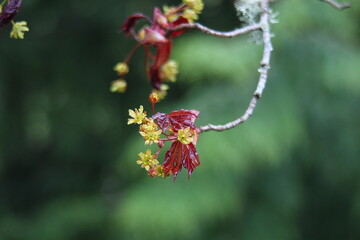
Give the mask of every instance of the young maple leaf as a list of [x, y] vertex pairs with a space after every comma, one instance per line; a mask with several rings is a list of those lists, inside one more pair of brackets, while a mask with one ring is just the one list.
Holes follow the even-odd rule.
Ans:
[[164, 164], [163, 164], [165, 175], [166, 175], [171, 171], [174, 175], [174, 179], [176, 179], [177, 175], [181, 170], [183, 166], [188, 170], [188, 179], [196, 167], [200, 165], [200, 159], [194, 144], [192, 143], [187, 144], [183, 144], [179, 141], [175, 141], [170, 147], [165, 155]]
[[163, 167], [164, 169], [165, 175], [168, 175], [171, 171], [174, 175], [174, 179], [176, 179], [177, 175], [183, 167], [188, 170], [188, 176], [189, 178], [196, 167], [200, 165], [199, 156], [195, 147], [197, 139], [197, 129], [194, 123], [198, 116], [200, 111], [192, 110], [186, 110], [182, 109], [180, 110], [171, 112], [170, 114], [158, 113], [152, 117], [156, 122], [163, 132], [168, 130], [177, 137], [177, 140], [172, 140], [173, 142], [169, 149], [165, 155]]
[[181, 129], [184, 129], [188, 127], [193, 130], [196, 130], [196, 127], [194, 123], [197, 118], [198, 118], [199, 112], [200, 111], [192, 110], [186, 110], [182, 109], [180, 110], [171, 112], [170, 114], [158, 113], [152, 116], [153, 119], [157, 121], [157, 123], [162, 130], [164, 132], [165, 132], [169, 129], [170, 129], [175, 132], [176, 132]]
[[[162, 84], [165, 80], [161, 73], [161, 67], [165, 65], [169, 60], [172, 48], [172, 39], [184, 33], [187, 30], [171, 31], [171, 29], [185, 23], [190, 23], [187, 19], [183, 17], [181, 13], [174, 12], [173, 14], [174, 20], [170, 20], [163, 14], [159, 8], [154, 8], [153, 18], [152, 20], [148, 17], [140, 13], [137, 13], [127, 18], [121, 28], [122, 31], [127, 35], [132, 37], [145, 47], [146, 63], [146, 69], [151, 85], [155, 89], [160, 90]], [[145, 19], [149, 22], [150, 26], [143, 27], [137, 34], [135, 28], [139, 20]], [[151, 52], [149, 46], [155, 47], [156, 51], [155, 57]]]
[[138, 21], [144, 18], [147, 19], [148, 19], [149, 22], [151, 22], [146, 16], [140, 13], [136, 13], [127, 18], [123, 25], [121, 26], [121, 30], [127, 35], [136, 34], [134, 28]]
[[[158, 143], [159, 149], [157, 153], [153, 156], [149, 153], [145, 154], [140, 152], [139, 156], [142, 158], [137, 162], [140, 164], [148, 171], [149, 176], [154, 177], [168, 177], [171, 173], [174, 174], [174, 180], [176, 179], [177, 175], [182, 169], [183, 167], [188, 170], [188, 175], [189, 179], [196, 167], [200, 165], [199, 155], [198, 154], [195, 145], [198, 139], [199, 130], [194, 123], [200, 112], [196, 110], [187, 110], [183, 109], [171, 112], [170, 114], [158, 113], [148, 119], [143, 111], [143, 107], [141, 105], [139, 109], [129, 110], [129, 115], [134, 119], [129, 119], [129, 123], [136, 123], [140, 124], [140, 133], [144, 138], [145, 144]], [[173, 142], [165, 155], [164, 162], [162, 165], [158, 163], [157, 158], [161, 150], [164, 146], [164, 141], [168, 141]], [[151, 164], [149, 162], [150, 156], [155, 159], [156, 159], [156, 162]], [[161, 133], [165, 135], [165, 139], [160, 139], [159, 136]]]

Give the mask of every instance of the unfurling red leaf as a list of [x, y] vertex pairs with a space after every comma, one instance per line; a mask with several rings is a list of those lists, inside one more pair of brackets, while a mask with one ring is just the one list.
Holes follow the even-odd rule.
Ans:
[[186, 110], [182, 109], [180, 110], [171, 112], [170, 114], [159, 113], [155, 114], [152, 118], [157, 121], [157, 123], [162, 130], [164, 132], [169, 129], [176, 132], [180, 129], [184, 129], [188, 127], [193, 130], [197, 129], [194, 123], [197, 118], [198, 118], [199, 112], [195, 110]]
[[123, 30], [126, 35], [129, 35], [130, 33], [134, 28], [136, 24], [139, 20], [143, 18], [148, 19], [146, 16], [140, 13], [136, 13], [127, 18], [123, 25], [121, 26], [121, 30]]
[[188, 171], [188, 176], [189, 178], [196, 167], [200, 165], [199, 156], [195, 147], [193, 143], [183, 144], [179, 141], [175, 141], [170, 147], [165, 156], [163, 167], [166, 175], [171, 171], [174, 175], [175, 180], [177, 175], [181, 170], [183, 165]]
[[153, 88], [159, 90], [162, 82], [163, 82], [163, 80], [160, 76], [160, 67], [166, 63], [169, 59], [171, 51], [172, 45], [172, 41], [168, 40], [165, 43], [157, 44], [157, 52], [155, 61], [153, 65], [149, 68], [150, 81]]

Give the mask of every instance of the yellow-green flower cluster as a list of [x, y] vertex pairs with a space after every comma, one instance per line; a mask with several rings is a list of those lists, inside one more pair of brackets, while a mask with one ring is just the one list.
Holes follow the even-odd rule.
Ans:
[[196, 20], [198, 20], [198, 14], [192, 9], [186, 9], [185, 11], [184, 9], [183, 16], [183, 17], [187, 19], [190, 23], [192, 23]]
[[204, 7], [203, 1], [201, 0], [183, 0], [183, 1], [190, 9], [194, 10], [196, 14], [200, 14]]
[[184, 129], [180, 129], [178, 132], [178, 139], [181, 143], [186, 145], [192, 142], [194, 138], [194, 131], [189, 128], [191, 127], [188, 127]]
[[176, 81], [176, 77], [179, 72], [178, 62], [177, 64], [177, 62], [173, 60], [170, 60], [164, 64], [161, 68], [161, 70], [160, 75], [162, 79], [165, 79], [171, 82], [175, 82]]
[[[126, 91], [127, 87], [127, 83], [123, 78], [119, 78], [121, 79], [116, 80], [111, 83], [110, 90], [112, 92], [116, 92], [123, 93]], [[114, 71], [121, 77], [125, 76], [129, 71], [129, 68], [127, 63], [123, 62], [118, 62], [113, 68]]]
[[143, 135], [143, 137], [145, 141], [145, 145], [150, 145], [154, 143], [158, 143], [160, 141], [158, 141], [162, 132], [161, 130], [158, 130], [158, 125], [154, 123], [153, 119], [149, 118], [147, 118], [144, 123], [140, 126], [140, 130], [139, 132], [142, 137]]
[[148, 171], [152, 168], [153, 168], [157, 167], [159, 163], [157, 159], [155, 154], [151, 154], [151, 150], [149, 148], [145, 153], [141, 152], [138, 154], [139, 158], [136, 162], [137, 164], [141, 165], [141, 167], [146, 169], [146, 171]]
[[[153, 143], [159, 143], [159, 138], [162, 132], [152, 118], [148, 118], [144, 109], [142, 105], [137, 109], [133, 110], [129, 110], [129, 114], [131, 118], [128, 120], [128, 124], [139, 124], [139, 132], [144, 138], [146, 146]], [[163, 166], [159, 164], [157, 159], [158, 153], [152, 154], [149, 148], [145, 153], [141, 152], [138, 154], [139, 158], [136, 162], [138, 164], [147, 171], [150, 176], [153, 177], [159, 176], [160, 177], [165, 177], [164, 170]]]
[[144, 109], [142, 105], [137, 109], [133, 110], [129, 110], [129, 116], [133, 118], [128, 118], [128, 125], [131, 124], [138, 124], [140, 125], [139, 130], [140, 135], [143, 136], [143, 137], [145, 141], [145, 145], [150, 145], [154, 143], [158, 143], [159, 141], [160, 136], [162, 132], [152, 118], [148, 118]]
[[164, 7], [163, 5], [163, 10], [164, 14], [170, 22], [175, 21], [177, 17], [176, 13], [177, 9], [176, 7], [172, 6], [170, 7], [165, 5]]
[[124, 62], [120, 62], [116, 64], [113, 69], [120, 75], [125, 75], [129, 72], [129, 68], [127, 64]]
[[13, 22], [12, 20], [12, 23], [13, 27], [11, 32], [10, 33], [10, 37], [16, 39], [24, 39], [24, 32], [30, 31], [29, 30], [29, 28], [27, 26], [27, 22], [25, 21], [17, 22]]
[[152, 118], [145, 118], [145, 119], [142, 124], [141, 123], [139, 130], [140, 128], [140, 132], [147, 132], [156, 131], [158, 130], [158, 126], [157, 126]]
[[[186, 19], [191, 23], [198, 19], [198, 14], [200, 14], [204, 7], [203, 1], [201, 0], [183, 0], [183, 4], [177, 7], [171, 6], [172, 7], [164, 6], [163, 7], [164, 15], [166, 16], [167, 20], [171, 22], [175, 21], [178, 17], [180, 15]], [[182, 11], [182, 13], [178, 13]]]
[[124, 93], [126, 91], [127, 85], [126, 81], [122, 79], [118, 79], [120, 80], [113, 81], [111, 84], [110, 89], [111, 92], [115, 92]]
[[162, 165], [158, 165], [154, 167], [148, 171], [149, 176], [154, 177], [162, 177], [164, 178], [169, 176], [171, 174], [167, 174], [165, 177], [165, 171], [163, 166]]

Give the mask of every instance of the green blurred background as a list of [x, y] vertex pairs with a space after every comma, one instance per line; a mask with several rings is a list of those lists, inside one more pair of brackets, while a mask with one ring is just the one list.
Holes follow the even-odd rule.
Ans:
[[[230, 131], [220, 133], [210, 132], [201, 135], [197, 145], [202, 165], [196, 169], [189, 182], [183, 170], [175, 183], [170, 179], [150, 179], [136, 163], [138, 152], [147, 150], [135, 126], [126, 126], [127, 110], [143, 104], [150, 111], [147, 98], [150, 88], [145, 79], [142, 50], [137, 52], [130, 65], [128, 91], [123, 95], [109, 93], [110, 82], [117, 78], [111, 67], [124, 58], [135, 43], [121, 34], [116, 33], [126, 16], [138, 11], [151, 15], [153, 6], [177, 4], [178, 1], [115, 0], [97, 1], [75, 1], [33, 0], [24, 2], [20, 13], [15, 20], [27, 20], [30, 28], [24, 40], [9, 40], [10, 25], [0, 33], [0, 240], [13, 240], [207, 239], [278, 240], [329, 240], [360, 239], [360, 5], [354, 0], [352, 8], [341, 12], [317, 0], [300, 1], [292, 0], [276, 2], [273, 6], [280, 22], [272, 26], [274, 50], [268, 85], [255, 113], [248, 122]], [[173, 58], [179, 61], [181, 71], [178, 83], [172, 85], [167, 99], [157, 105], [158, 111], [165, 112], [182, 108], [199, 110], [201, 114], [197, 124], [224, 123], [242, 114], [256, 85], [262, 48], [247, 36], [234, 39], [219, 39], [192, 31], [174, 40]], [[230, 0], [205, 0], [205, 8], [199, 22], [219, 30], [228, 30], [241, 26]]]

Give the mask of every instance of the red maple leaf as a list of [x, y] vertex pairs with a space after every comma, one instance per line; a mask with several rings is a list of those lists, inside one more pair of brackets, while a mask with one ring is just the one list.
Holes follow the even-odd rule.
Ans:
[[121, 27], [121, 30], [127, 35], [134, 34], [134, 28], [138, 21], [144, 18], [148, 20], [150, 22], [148, 18], [144, 15], [141, 13], [136, 13], [127, 18]]
[[180, 129], [184, 129], [188, 127], [189, 127], [193, 130], [196, 130], [196, 127], [194, 123], [197, 118], [198, 118], [199, 112], [195, 110], [186, 110], [182, 109], [180, 110], [171, 112], [170, 114], [158, 113], [151, 117], [156, 121], [158, 125], [162, 130], [164, 132], [165, 132], [169, 129], [170, 129], [175, 132], [176, 132]]
[[198, 154], [194, 144], [192, 143], [186, 144], [182, 144], [179, 140], [172, 143], [169, 149], [165, 155], [164, 163], [163, 165], [166, 176], [170, 171], [174, 174], [174, 180], [176, 179], [177, 175], [181, 170], [183, 166], [188, 170], [188, 179], [196, 167], [200, 165], [199, 155]]
[[[178, 13], [177, 18], [173, 21], [168, 21], [159, 8], [154, 8], [153, 19], [151, 20], [146, 16], [140, 13], [134, 14], [127, 18], [121, 28], [126, 35], [132, 35], [139, 43], [144, 45], [146, 57], [146, 68], [150, 82], [152, 87], [159, 90], [162, 82], [164, 81], [160, 74], [160, 69], [170, 58], [172, 46], [172, 39], [184, 33], [187, 30], [171, 31], [171, 29], [185, 23], [189, 23], [189, 21]], [[137, 24], [140, 19], [146, 19], [151, 25], [143, 28], [144, 32], [143, 40], [142, 38], [141, 40], [135, 30]], [[156, 55], [154, 56], [151, 52], [149, 46], [153, 46], [156, 50]]]

